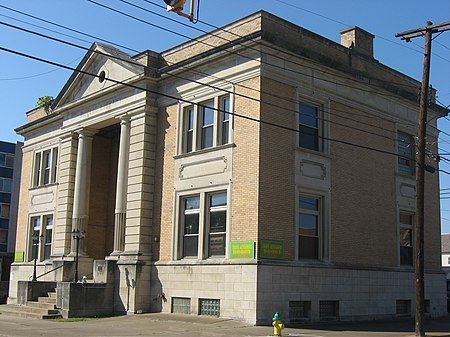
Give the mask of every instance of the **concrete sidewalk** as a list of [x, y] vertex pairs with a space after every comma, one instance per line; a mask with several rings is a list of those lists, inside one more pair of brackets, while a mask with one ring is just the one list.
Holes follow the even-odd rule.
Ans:
[[[189, 315], [163, 314], [144, 314], [140, 315], [114, 317], [74, 322], [54, 321], [20, 318], [4, 315], [0, 315], [0, 337], [34, 337], [38, 336], [59, 337], [135, 337], [139, 336], [200, 337], [222, 336], [237, 337], [261, 337], [272, 336], [273, 330], [271, 326], [253, 326], [233, 320]], [[414, 321], [408, 321], [328, 324], [320, 326], [307, 326], [299, 328], [287, 328], [283, 330], [283, 336], [298, 337], [332, 337], [336, 336], [343, 337], [407, 337], [414, 336]], [[427, 336], [444, 337], [450, 337], [450, 318], [427, 321], [425, 325]]]

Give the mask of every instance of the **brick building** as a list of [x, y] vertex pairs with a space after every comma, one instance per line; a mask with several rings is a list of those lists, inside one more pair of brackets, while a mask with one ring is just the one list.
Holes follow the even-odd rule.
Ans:
[[[289, 323], [333, 319], [347, 320], [378, 319], [412, 315], [414, 306], [413, 240], [414, 226], [414, 139], [418, 114], [417, 91], [420, 83], [378, 62], [373, 55], [373, 35], [355, 26], [342, 31], [341, 45], [265, 12], [258, 12], [213, 32], [160, 53], [145, 51], [133, 57], [104, 44], [95, 43], [74, 72], [49, 109], [28, 111], [26, 124], [16, 129], [25, 139], [16, 251], [24, 252], [24, 259], [13, 264], [9, 303], [21, 303], [21, 289], [33, 273], [33, 261], [37, 259], [38, 284], [46, 282], [56, 288], [58, 304], [65, 316], [112, 313], [177, 312], [232, 317], [258, 324], [270, 322], [275, 310]], [[426, 297], [431, 317], [446, 314], [445, 275], [441, 272], [438, 174], [426, 173]], [[433, 102], [429, 110], [431, 125], [428, 131], [431, 152], [437, 152], [436, 120], [448, 112]], [[75, 269], [89, 281], [73, 284]], [[32, 236], [41, 237], [39, 245], [33, 245]], [[95, 307], [94, 297], [103, 309]]]

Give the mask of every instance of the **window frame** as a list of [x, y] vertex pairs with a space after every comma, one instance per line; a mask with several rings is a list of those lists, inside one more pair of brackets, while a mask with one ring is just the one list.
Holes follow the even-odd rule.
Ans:
[[[398, 261], [399, 265], [403, 267], [413, 267], [415, 262], [414, 255], [414, 251], [415, 235], [414, 231], [415, 227], [415, 216], [414, 212], [409, 211], [401, 209], [398, 216], [398, 247], [399, 256]], [[401, 235], [402, 229], [410, 231], [410, 246], [402, 245], [402, 239]], [[408, 248], [410, 251], [411, 261], [406, 263], [402, 261], [402, 248]], [[411, 223], [402, 222], [402, 215], [410, 217]]]
[[[226, 188], [210, 190], [192, 191], [189, 193], [181, 193], [176, 196], [176, 207], [179, 211], [174, 213], [179, 215], [175, 218], [174, 235], [174, 248], [172, 256], [174, 260], [193, 259], [200, 260], [220, 258], [218, 259], [224, 259], [228, 257], [229, 230], [230, 224], [230, 194], [229, 189]], [[225, 227], [224, 231], [215, 233], [211, 236], [216, 236], [220, 235], [224, 236], [223, 249], [224, 254], [212, 254], [210, 247], [210, 222], [211, 212], [221, 212], [225, 211]], [[186, 238], [185, 229], [186, 214], [198, 214], [198, 230], [197, 255], [185, 255], [185, 236]], [[216, 195], [225, 194], [226, 205], [211, 206], [210, 197]], [[198, 197], [199, 203], [199, 208], [194, 210], [186, 210], [186, 200], [194, 197]]]
[[[1, 151], [3, 152], [0, 152], [0, 156], [4, 155], [4, 159], [3, 161], [0, 157], [0, 167], [9, 168], [14, 168], [14, 166], [15, 154]], [[11, 165], [8, 165], [9, 164]]]
[[[311, 151], [323, 153], [325, 151], [324, 136], [325, 125], [324, 120], [324, 108], [323, 104], [316, 103], [300, 98], [297, 105], [297, 127], [299, 132], [297, 139], [297, 146], [301, 149], [305, 149]], [[301, 122], [302, 113], [301, 110], [302, 105], [309, 107], [314, 108], [317, 114], [315, 118], [317, 125], [316, 127], [306, 124]], [[317, 143], [317, 147], [312, 148], [304, 145], [302, 145], [302, 135], [301, 128], [314, 130], [318, 134], [313, 135], [316, 143]]]
[[0, 203], [0, 218], [5, 219], [9, 219], [10, 217], [10, 204], [8, 203]]
[[5, 193], [12, 193], [12, 190], [13, 182], [11, 178], [1, 177], [0, 178], [0, 192]]
[[[54, 215], [51, 213], [47, 213], [43, 214], [38, 214], [30, 215], [29, 220], [28, 248], [27, 261], [34, 261], [34, 246], [32, 238], [34, 233], [37, 233], [39, 238], [39, 242], [37, 254], [37, 261], [42, 262], [51, 259], [52, 248], [53, 244], [54, 226]], [[49, 219], [51, 219], [51, 223], [48, 222]], [[49, 251], [46, 247], [50, 247]], [[47, 231], [50, 230], [50, 233]]]
[[[203, 98], [194, 104], [186, 105], [180, 105], [180, 110], [179, 119], [181, 134], [178, 135], [179, 139], [178, 144], [178, 154], [187, 154], [212, 149], [221, 146], [227, 145], [232, 143], [233, 127], [233, 95], [227, 93], [211, 97], [211, 96]], [[205, 112], [209, 105], [213, 113], [213, 123], [204, 124], [205, 120]], [[213, 135], [208, 137], [208, 142], [206, 145], [204, 137], [207, 129]], [[224, 135], [224, 128], [227, 128], [227, 133]], [[228, 108], [228, 113], [223, 112]]]
[[[398, 173], [407, 176], [414, 176], [416, 172], [415, 163], [416, 163], [415, 152], [416, 144], [414, 135], [407, 132], [401, 130], [397, 130], [397, 156], [398, 154], [397, 163], [397, 169]], [[408, 152], [401, 150], [409, 147], [410, 148]], [[406, 139], [408, 139], [409, 143], [404, 145]], [[410, 165], [406, 165], [409, 160], [411, 163]]]
[[32, 187], [35, 188], [39, 187], [46, 186], [57, 183], [58, 167], [58, 159], [59, 151], [58, 147], [52, 147], [39, 151], [35, 151], [33, 158], [33, 172]]

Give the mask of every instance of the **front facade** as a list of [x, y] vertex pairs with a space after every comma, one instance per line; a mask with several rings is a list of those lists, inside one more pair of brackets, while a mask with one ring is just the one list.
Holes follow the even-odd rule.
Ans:
[[[379, 63], [373, 56], [373, 36], [356, 26], [343, 31], [340, 45], [265, 12], [258, 12], [205, 36], [160, 53], [147, 51], [132, 57], [104, 44], [94, 44], [75, 72], [55, 100], [51, 109], [29, 111], [26, 124], [17, 130], [25, 139], [16, 251], [24, 251], [24, 260], [13, 264], [9, 303], [17, 303], [18, 280], [29, 280], [36, 259], [41, 281], [73, 282], [75, 264], [80, 278], [111, 285], [114, 313], [171, 312], [231, 317], [257, 324], [268, 323], [276, 310], [287, 323], [336, 319], [343, 320], [383, 319], [414, 314], [414, 140], [418, 110], [416, 92], [420, 83]], [[431, 317], [446, 314], [445, 289], [440, 257], [439, 182], [437, 174], [426, 173], [426, 297]], [[447, 112], [433, 103], [428, 111], [432, 121], [428, 131], [429, 151], [437, 153], [436, 119]], [[430, 156], [428, 164], [438, 166]], [[37, 245], [32, 236], [41, 238]]]

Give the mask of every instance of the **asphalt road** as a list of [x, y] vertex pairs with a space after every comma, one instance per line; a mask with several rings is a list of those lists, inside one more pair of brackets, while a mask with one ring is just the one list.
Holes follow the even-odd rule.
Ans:
[[[0, 315], [0, 337], [35, 337], [39, 336], [52, 337], [133, 337], [141, 336], [196, 337], [220, 337], [224, 336], [235, 337], [260, 337], [273, 336], [273, 328], [269, 326], [253, 326], [233, 320], [189, 315], [161, 314], [144, 314], [140, 315], [113, 317], [74, 322], [60, 321], [50, 321], [21, 318], [10, 316]], [[318, 326], [305, 326], [298, 328], [287, 328], [283, 330], [283, 336], [288, 337], [395, 337], [409, 337], [414, 336], [414, 321], [392, 321], [388, 322], [352, 323], [329, 324]], [[427, 336], [444, 337], [450, 337], [450, 318], [426, 321], [425, 328]]]

